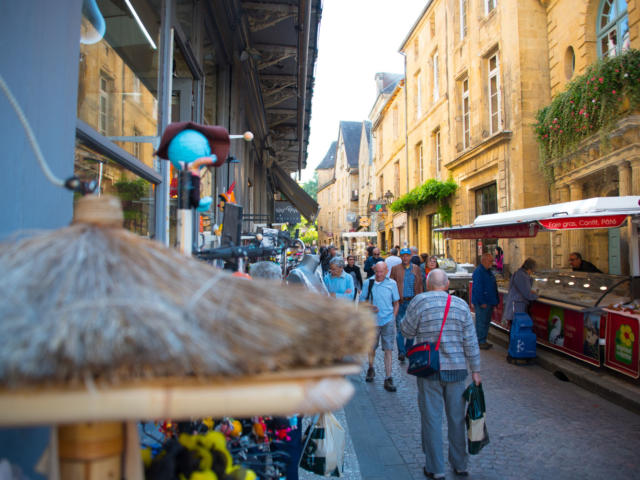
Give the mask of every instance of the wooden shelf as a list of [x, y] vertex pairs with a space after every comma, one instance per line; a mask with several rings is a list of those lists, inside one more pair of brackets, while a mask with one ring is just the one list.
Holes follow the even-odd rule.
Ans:
[[170, 419], [177, 420], [198, 417], [249, 417], [255, 415], [285, 415], [297, 413], [310, 414], [340, 409], [354, 394], [354, 388], [344, 376], [359, 373], [362, 366], [354, 364], [343, 364], [324, 368], [285, 371], [254, 376], [233, 378], [199, 379], [170, 378], [146, 380], [107, 386], [96, 385], [89, 388], [47, 388], [0, 389], [0, 426], [77, 423], [82, 422]]

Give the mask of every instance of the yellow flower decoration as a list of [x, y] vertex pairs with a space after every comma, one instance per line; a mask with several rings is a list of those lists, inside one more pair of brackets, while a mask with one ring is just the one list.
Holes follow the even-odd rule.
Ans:
[[621, 343], [627, 347], [631, 347], [634, 341], [635, 341], [635, 337], [630, 325], [623, 324], [620, 328], [619, 332], [619, 336]]

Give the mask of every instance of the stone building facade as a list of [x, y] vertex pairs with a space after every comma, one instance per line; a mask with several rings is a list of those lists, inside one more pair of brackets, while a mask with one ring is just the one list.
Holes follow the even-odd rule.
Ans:
[[[383, 203], [389, 203], [407, 192], [408, 188], [409, 171], [405, 149], [406, 139], [405, 116], [405, 107], [406, 103], [404, 86], [405, 82], [403, 78], [393, 78], [382, 90], [378, 87], [378, 97], [370, 116], [373, 125], [372, 130], [374, 150], [373, 163], [373, 184], [374, 198]], [[385, 215], [377, 215], [378, 244], [383, 251], [387, 251], [395, 245], [404, 246], [408, 240], [407, 233], [407, 213], [401, 213], [393, 214], [389, 209]]]
[[370, 150], [371, 139], [371, 124], [367, 121], [359, 122], [341, 121], [339, 125], [338, 138], [331, 146], [324, 159], [316, 169], [318, 173], [318, 202], [321, 208], [318, 217], [319, 245], [333, 244], [340, 247], [344, 252], [351, 250], [350, 242], [343, 240], [342, 233], [355, 232], [358, 228], [360, 214], [359, 175], [360, 152], [363, 146]]
[[[587, 70], [589, 66], [600, 59], [622, 54], [630, 48], [640, 49], [640, 2], [636, 0], [593, 0], [582, 2], [560, 1], [542, 1], [547, 18], [547, 28], [549, 68], [549, 85], [553, 96], [563, 92], [569, 83]], [[597, 134], [585, 139], [564, 157], [554, 162], [553, 169], [552, 199], [554, 203], [601, 196], [640, 195], [640, 117], [637, 112], [629, 111], [606, 134], [607, 143], [603, 143], [603, 135]], [[607, 272], [629, 274], [628, 262], [619, 260], [628, 257], [628, 241], [631, 225], [623, 229], [579, 231], [553, 234], [553, 267], [567, 266], [569, 252], [579, 251], [602, 270]], [[610, 250], [620, 242], [620, 254], [611, 256]], [[576, 28], [565, 28], [569, 24]]]
[[[445, 180], [451, 176], [460, 187], [451, 202], [453, 224], [469, 224], [478, 215], [522, 208], [549, 203], [549, 190], [538, 170], [538, 148], [532, 127], [536, 113], [550, 98], [545, 34], [547, 22], [545, 7], [539, 1], [509, 2], [481, 2], [437, 0], [430, 2], [405, 39], [400, 51], [405, 55], [408, 98], [407, 135], [410, 168], [409, 183], [416, 187], [430, 178]], [[528, 256], [549, 259], [548, 244], [543, 238], [501, 241], [489, 239], [446, 241], [434, 231], [444, 220], [436, 213], [437, 205], [432, 204], [410, 213], [408, 221], [412, 240], [423, 251], [451, 256], [458, 261], [475, 263], [483, 250], [492, 249], [499, 242], [505, 249], [505, 262], [515, 268]]]

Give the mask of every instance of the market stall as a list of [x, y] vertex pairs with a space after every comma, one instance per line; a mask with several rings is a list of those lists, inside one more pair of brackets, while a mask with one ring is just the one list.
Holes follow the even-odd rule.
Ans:
[[[629, 228], [629, 276], [557, 270], [535, 272], [533, 289], [538, 291], [539, 299], [531, 304], [530, 311], [538, 343], [599, 367], [604, 359], [605, 366], [636, 378], [640, 377], [639, 350], [639, 319], [634, 300], [639, 297], [640, 269], [638, 235], [638, 224], [640, 220], [640, 196], [602, 197], [480, 216], [470, 225], [439, 229], [447, 239], [529, 238], [543, 232], [594, 229], [612, 229]], [[508, 291], [508, 283], [503, 281], [499, 283], [500, 303], [494, 310], [492, 323], [497, 327], [508, 331], [510, 326], [502, 323], [503, 301]], [[601, 360], [599, 344], [605, 346], [605, 358]]]
[[344, 250], [344, 256], [351, 255], [355, 255], [358, 260], [362, 262], [366, 261], [366, 247], [372, 238], [377, 238], [377, 232], [370, 232], [362, 231], [360, 232], [343, 232], [342, 235]]

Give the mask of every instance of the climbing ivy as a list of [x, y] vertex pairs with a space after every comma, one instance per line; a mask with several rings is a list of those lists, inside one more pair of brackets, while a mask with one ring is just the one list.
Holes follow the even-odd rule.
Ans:
[[625, 113], [627, 106], [634, 110], [640, 107], [640, 50], [630, 50], [621, 55], [598, 61], [589, 67], [585, 74], [578, 77], [568, 85], [565, 91], [557, 95], [551, 103], [537, 112], [536, 118], [537, 122], [534, 126], [540, 148], [541, 167], [549, 181], [553, 181], [552, 162], [570, 153], [581, 140], [597, 132], [602, 133], [606, 141], [606, 134]]
[[456, 193], [458, 186], [452, 178], [450, 178], [444, 182], [434, 179], [429, 179], [423, 184], [415, 188], [399, 198], [390, 205], [391, 212], [408, 212], [414, 210], [418, 210], [426, 205], [434, 203], [440, 204], [437, 212], [442, 215], [443, 220], [450, 222], [451, 218], [451, 207], [442, 201]]

